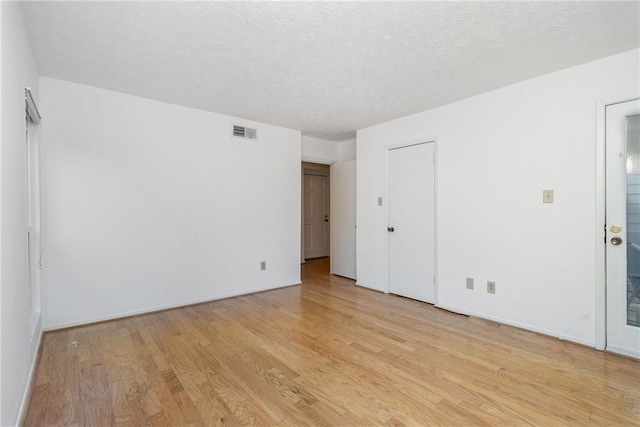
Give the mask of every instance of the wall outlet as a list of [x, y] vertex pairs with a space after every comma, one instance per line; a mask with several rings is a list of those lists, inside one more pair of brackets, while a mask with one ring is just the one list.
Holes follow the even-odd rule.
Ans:
[[489, 281], [487, 283], [487, 292], [493, 294], [495, 294], [495, 289], [496, 285], [495, 282]]
[[266, 261], [261, 261], [260, 264], [260, 270], [264, 271], [265, 269], [266, 271]]
[[472, 278], [466, 278], [466, 289], [473, 290], [474, 288], [474, 279]]

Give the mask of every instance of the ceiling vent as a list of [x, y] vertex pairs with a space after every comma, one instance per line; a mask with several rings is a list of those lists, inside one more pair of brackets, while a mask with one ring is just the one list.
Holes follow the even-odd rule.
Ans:
[[257, 130], [255, 129], [234, 125], [233, 128], [233, 136], [236, 137], [253, 140], [257, 140]]

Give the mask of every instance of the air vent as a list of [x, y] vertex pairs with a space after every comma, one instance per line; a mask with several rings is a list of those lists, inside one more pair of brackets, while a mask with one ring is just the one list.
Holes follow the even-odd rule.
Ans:
[[257, 140], [257, 131], [256, 129], [248, 128], [241, 126], [234, 125], [233, 128], [233, 136], [246, 139]]

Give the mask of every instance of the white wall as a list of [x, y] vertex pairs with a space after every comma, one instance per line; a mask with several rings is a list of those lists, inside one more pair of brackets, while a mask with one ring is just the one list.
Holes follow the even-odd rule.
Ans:
[[3, 23], [3, 8], [0, 2], [0, 424], [3, 420], [3, 414], [2, 405], [3, 407], [2, 392], [3, 377], [2, 373], [3, 369], [2, 360], [2, 303], [2, 245], [2, 181], [2, 145], [3, 141], [2, 134], [3, 123], [4, 121], [2, 104], [3, 96], [2, 84], [3, 72], [3, 62], [4, 58], [3, 54], [4, 50], [2, 47], [4, 38], [1, 37], [4, 26]]
[[343, 141], [331, 141], [302, 135], [302, 160], [310, 162], [325, 164], [332, 164], [338, 162], [350, 161], [356, 159], [356, 139], [352, 139]]
[[[618, 55], [516, 84], [442, 107], [361, 130], [357, 132], [357, 230], [358, 284], [380, 290], [384, 287], [383, 237], [385, 232], [384, 207], [377, 207], [377, 197], [383, 195], [383, 148], [388, 144], [437, 137], [437, 184], [438, 304], [452, 310], [494, 319], [591, 345], [595, 341], [596, 167], [596, 101], [605, 97], [639, 92], [638, 49]], [[555, 189], [555, 204], [542, 204], [542, 189]], [[496, 295], [486, 294], [486, 280], [496, 281]], [[476, 290], [465, 289], [465, 277], [475, 278]]]
[[30, 327], [31, 305], [29, 293], [27, 242], [28, 217], [27, 202], [24, 87], [31, 87], [37, 101], [38, 97], [38, 82], [37, 71], [26, 32], [20, 2], [0, 2], [1, 53], [0, 160], [0, 289], [1, 319], [0, 360], [1, 397], [0, 404], [0, 425], [7, 426], [16, 424], [29, 382], [41, 332], [38, 325], [32, 337]]
[[301, 157], [303, 161], [325, 164], [332, 164], [339, 160], [339, 147], [337, 142], [312, 137], [304, 135], [301, 136], [302, 151], [302, 155]]
[[356, 138], [348, 140], [342, 141], [337, 143], [338, 147], [338, 162], [344, 162], [354, 160], [356, 159]]
[[[48, 78], [41, 78], [41, 110], [46, 119], [42, 124], [43, 244], [45, 255], [43, 308], [44, 328], [56, 328], [194, 302], [300, 283], [300, 132]], [[233, 123], [257, 128], [259, 141], [248, 141], [230, 137]], [[267, 271], [260, 271], [261, 260], [267, 261]]]
[[331, 141], [302, 135], [302, 161], [324, 164], [332, 164], [338, 162], [344, 162], [356, 159], [356, 138], [343, 141]]

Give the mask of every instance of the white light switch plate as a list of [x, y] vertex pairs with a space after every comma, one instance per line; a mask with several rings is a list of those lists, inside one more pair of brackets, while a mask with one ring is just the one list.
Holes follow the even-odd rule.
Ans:
[[547, 190], [543, 190], [543, 203], [553, 203], [554, 201], [554, 190], [549, 189]]
[[474, 279], [472, 278], [466, 278], [466, 289], [473, 290], [474, 288]]

